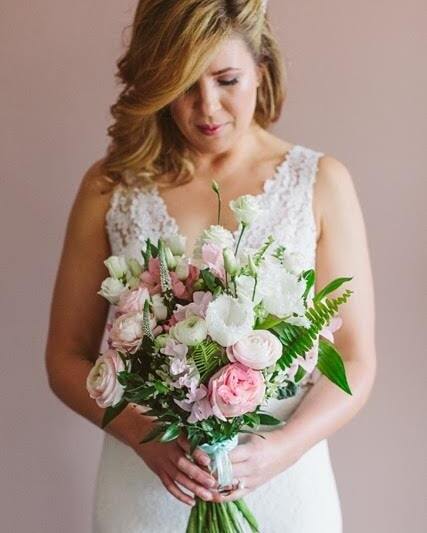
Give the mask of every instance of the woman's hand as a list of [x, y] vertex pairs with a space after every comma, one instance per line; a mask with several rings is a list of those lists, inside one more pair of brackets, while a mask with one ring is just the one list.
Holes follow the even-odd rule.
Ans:
[[216, 493], [214, 500], [217, 503], [231, 501], [242, 498], [256, 488], [265, 483], [295, 463], [299, 456], [287, 440], [282, 430], [274, 430], [267, 432], [257, 432], [264, 437], [264, 439], [256, 435], [250, 435], [246, 443], [237, 446], [228, 453], [231, 460], [233, 468], [233, 476], [236, 482], [239, 481], [243, 484], [243, 488], [238, 488], [227, 494]]
[[201, 467], [208, 467], [210, 460], [207, 454], [201, 450], [196, 449], [192, 456], [193, 461], [189, 459], [190, 447], [189, 440], [182, 436], [175, 440], [167, 443], [152, 441], [147, 443], [134, 445], [133, 448], [146, 464], [161, 480], [166, 489], [180, 501], [191, 506], [195, 503], [194, 497], [190, 496], [179, 487], [178, 483], [200, 498], [212, 502], [214, 495], [213, 488], [217, 485], [214, 477]]

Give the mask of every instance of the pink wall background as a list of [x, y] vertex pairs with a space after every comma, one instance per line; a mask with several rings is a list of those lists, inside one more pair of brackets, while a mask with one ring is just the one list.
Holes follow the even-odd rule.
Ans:
[[[327, 152], [344, 162], [352, 173], [366, 219], [376, 286], [379, 364], [376, 385], [369, 402], [358, 416], [329, 439], [334, 467], [342, 500], [346, 533], [420, 533], [426, 529], [422, 525], [424, 485], [420, 475], [425, 454], [425, 409], [425, 351], [421, 336], [426, 306], [420, 295], [425, 272], [425, 231], [420, 231], [426, 194], [425, 151], [426, 134], [426, 70], [424, 62], [427, 43], [425, 28], [426, 5], [422, 0], [386, 0], [349, 2], [304, 0], [270, 1], [270, 12], [289, 67], [289, 97], [282, 119], [274, 129], [283, 138]], [[49, 304], [68, 213], [84, 170], [104, 153], [110, 105], [118, 92], [113, 80], [114, 64], [121, 49], [121, 31], [131, 18], [136, 1], [90, 0], [27, 2], [0, 0], [0, 116], [2, 275], [2, 337], [0, 477], [1, 530], [7, 533], [62, 533], [89, 532], [92, 493], [103, 432], [64, 406], [48, 389], [44, 360]]]

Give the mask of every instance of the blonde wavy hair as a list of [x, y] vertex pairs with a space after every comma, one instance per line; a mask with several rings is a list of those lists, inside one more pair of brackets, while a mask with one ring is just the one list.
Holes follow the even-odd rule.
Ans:
[[225, 39], [237, 35], [244, 40], [256, 64], [261, 66], [263, 74], [262, 82], [258, 89], [254, 119], [256, 123], [265, 129], [279, 118], [286, 95], [285, 86], [285, 70], [277, 41], [273, 35], [261, 0], [139, 0], [131, 30], [130, 42], [124, 55], [119, 59], [117, 77], [124, 86], [117, 100], [110, 108], [114, 121], [108, 128], [108, 134], [112, 139], [103, 162], [103, 170], [110, 182], [122, 182], [129, 185], [136, 182], [146, 184], [165, 176], [168, 183], [176, 185], [192, 181], [194, 168], [185, 139], [173, 122], [169, 112], [169, 104], [194, 84], [206, 69]]

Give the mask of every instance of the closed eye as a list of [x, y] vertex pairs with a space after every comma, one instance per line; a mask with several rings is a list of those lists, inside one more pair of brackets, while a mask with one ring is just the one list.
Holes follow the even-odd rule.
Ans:
[[225, 85], [233, 85], [237, 84], [239, 80], [238, 78], [233, 78], [235, 79], [227, 80], [219, 80], [220, 84]]

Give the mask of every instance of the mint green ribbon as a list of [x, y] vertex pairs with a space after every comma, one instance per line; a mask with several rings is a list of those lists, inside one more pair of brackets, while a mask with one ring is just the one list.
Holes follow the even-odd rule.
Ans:
[[199, 446], [211, 459], [210, 469], [213, 474], [215, 474], [218, 482], [218, 488], [229, 488], [233, 483], [233, 479], [232, 464], [228, 452], [230, 451], [238, 445], [238, 437], [237, 435], [231, 439], [211, 444], [203, 444]]

